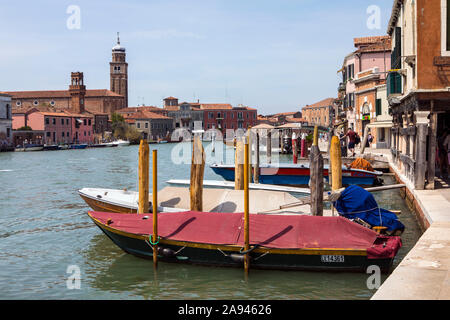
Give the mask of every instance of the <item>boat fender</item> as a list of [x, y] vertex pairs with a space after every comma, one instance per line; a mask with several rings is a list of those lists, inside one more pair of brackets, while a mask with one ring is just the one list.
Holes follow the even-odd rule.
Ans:
[[240, 263], [244, 263], [245, 257], [245, 255], [237, 254], [230, 254], [229, 256], [233, 262]]
[[163, 256], [167, 258], [171, 258], [176, 256], [176, 255], [175, 251], [169, 248], [159, 247], [158, 248], [158, 254]]
[[97, 195], [97, 198], [101, 199], [103, 197], [101, 195]]

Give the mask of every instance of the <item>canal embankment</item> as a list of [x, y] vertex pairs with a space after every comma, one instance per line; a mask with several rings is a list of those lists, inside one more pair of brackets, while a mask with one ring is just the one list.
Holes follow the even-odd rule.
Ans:
[[416, 214], [416, 217], [424, 232], [415, 245], [409, 252], [372, 297], [371, 300], [431, 300], [450, 299], [450, 188], [446, 187], [433, 190], [415, 190], [410, 182], [401, 173], [388, 155], [390, 169], [393, 173], [398, 183], [406, 183], [405, 198]]

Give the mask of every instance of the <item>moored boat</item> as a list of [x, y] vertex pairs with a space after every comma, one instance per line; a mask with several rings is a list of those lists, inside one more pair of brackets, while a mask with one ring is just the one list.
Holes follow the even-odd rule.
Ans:
[[[171, 262], [233, 267], [242, 267], [245, 253], [249, 254], [251, 268], [289, 270], [342, 271], [354, 271], [365, 272], [368, 266], [378, 265], [383, 272], [388, 272], [401, 245], [401, 237], [386, 237], [342, 217], [329, 217], [294, 215], [272, 215], [250, 214], [250, 250], [244, 252], [243, 213], [210, 213], [189, 211], [166, 213], [158, 216], [158, 260]], [[126, 252], [139, 257], [151, 259], [153, 255], [151, 240], [153, 229], [152, 214], [125, 215], [117, 213], [89, 211], [88, 215], [94, 222], [113, 242]]]
[[84, 149], [88, 147], [88, 144], [73, 144], [69, 146], [69, 149]]
[[115, 144], [119, 146], [126, 146], [130, 145], [130, 141], [127, 141], [125, 140], [120, 139], [113, 142], [113, 144]]
[[[138, 192], [125, 190], [116, 189], [94, 188], [83, 188], [78, 191], [80, 196], [93, 210], [114, 212], [119, 213], [136, 213], [138, 208]], [[158, 212], [178, 212], [183, 211], [183, 209], [177, 208], [172, 208], [164, 206], [158, 206]]]
[[[310, 171], [309, 164], [299, 164], [281, 163], [279, 164], [273, 164], [261, 165], [259, 169], [259, 183], [278, 185], [299, 185], [301, 186], [308, 185], [310, 177]], [[373, 185], [383, 173], [379, 171], [370, 171], [358, 169], [348, 169], [345, 165], [342, 168], [342, 183], [345, 185]], [[228, 181], [234, 181], [234, 172], [235, 168], [234, 164], [212, 164], [210, 166], [213, 171]], [[325, 164], [323, 174], [324, 178], [328, 180], [328, 170], [329, 166]]]
[[26, 144], [22, 146], [17, 146], [14, 151], [41, 151], [44, 149], [44, 145], [42, 144]]
[[43, 150], [48, 151], [62, 150], [61, 149], [59, 145], [44, 145], [44, 146]]

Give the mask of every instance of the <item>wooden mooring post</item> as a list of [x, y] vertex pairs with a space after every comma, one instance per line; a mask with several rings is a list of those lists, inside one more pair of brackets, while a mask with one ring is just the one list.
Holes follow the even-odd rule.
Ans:
[[260, 154], [260, 147], [259, 134], [257, 130], [256, 132], [255, 151], [255, 161], [253, 177], [254, 177], [254, 183], [259, 183], [259, 178]]
[[328, 178], [331, 179], [331, 184], [332, 190], [336, 190], [342, 188], [342, 162], [340, 144], [339, 138], [337, 136], [333, 135], [331, 139], [330, 152], [330, 157], [329, 164], [330, 166], [329, 171], [329, 175], [331, 172], [331, 177]]
[[314, 131], [314, 136], [310, 154], [309, 158], [310, 160], [310, 191], [311, 202], [310, 206], [312, 215], [319, 216], [323, 216], [323, 193], [324, 189], [323, 180], [323, 158], [319, 149], [318, 142], [318, 128], [319, 127], [315, 126]]
[[[249, 145], [246, 140], [244, 147], [244, 206], [244, 251], [246, 252], [250, 249], [249, 244], [249, 176], [250, 172], [249, 167]], [[249, 253], [245, 253], [244, 264], [245, 276], [248, 277], [250, 260]]]
[[139, 178], [139, 183], [138, 192], [139, 196], [138, 205], [138, 214], [145, 213], [149, 213], [149, 146], [146, 139], [145, 141], [144, 139], [140, 141], [139, 152], [138, 172]]
[[158, 237], [159, 239], [158, 232], [158, 208], [157, 191], [158, 193], [157, 186], [157, 150], [153, 150], [152, 155], [152, 165], [153, 169], [152, 174], [152, 190], [153, 188], [152, 195], [152, 204], [153, 208], [152, 212], [153, 218], [153, 259], [154, 267], [157, 268], [158, 262]]
[[235, 161], [235, 190], [244, 190], [245, 179], [244, 174], [244, 143], [241, 137], [236, 139]]
[[205, 161], [205, 157], [204, 150], [202, 144], [200, 135], [195, 135], [193, 139], [192, 156], [191, 166], [190, 185], [190, 211], [203, 211], [203, 182]]

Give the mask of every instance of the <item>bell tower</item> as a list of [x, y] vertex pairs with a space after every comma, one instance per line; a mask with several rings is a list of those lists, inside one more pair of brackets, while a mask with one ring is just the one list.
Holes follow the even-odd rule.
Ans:
[[128, 107], [128, 64], [126, 61], [126, 57], [125, 48], [120, 45], [120, 40], [119, 33], [117, 33], [117, 43], [112, 49], [112, 60], [110, 63], [110, 90], [116, 93], [124, 96], [124, 104], [123, 108]]
[[86, 88], [84, 84], [83, 72], [71, 72], [71, 83], [69, 86], [69, 91], [71, 98], [71, 111], [74, 113], [80, 114], [85, 112], [85, 100]]

